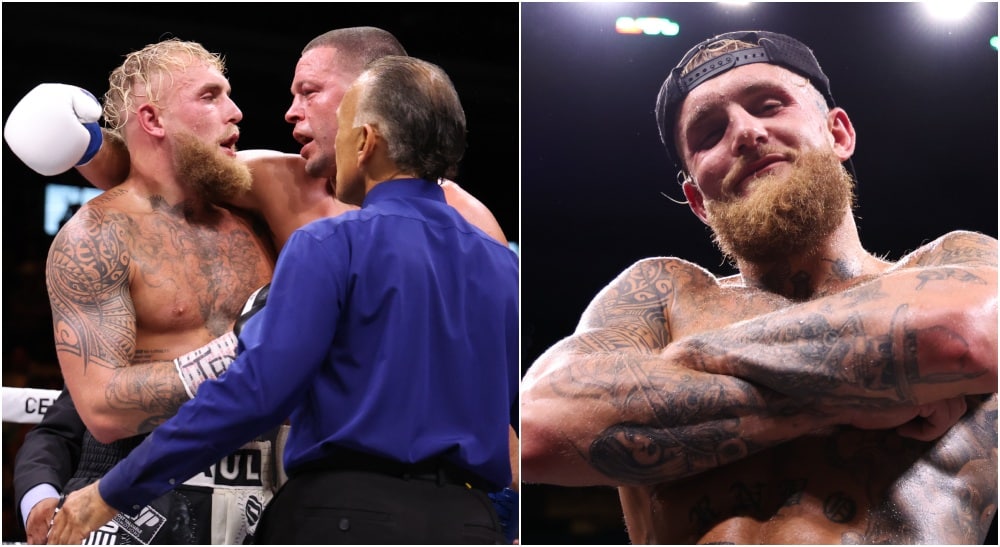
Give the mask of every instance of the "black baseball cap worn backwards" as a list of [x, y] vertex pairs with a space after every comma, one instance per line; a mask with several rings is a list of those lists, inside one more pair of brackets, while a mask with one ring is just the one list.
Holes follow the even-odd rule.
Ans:
[[[661, 87], [657, 98], [655, 113], [661, 139], [669, 158], [679, 169], [683, 168], [675, 144], [673, 130], [678, 109], [688, 94], [699, 85], [738, 66], [762, 62], [781, 66], [807, 78], [824, 97], [828, 106], [832, 108], [836, 106], [830, 90], [830, 85], [811, 49], [797, 40], [786, 35], [760, 30], [728, 32], [707, 39], [690, 49], [670, 73]], [[694, 56], [713, 43], [726, 39], [756, 44], [758, 47], [724, 53], [699, 65], [682, 77], [681, 72]]]

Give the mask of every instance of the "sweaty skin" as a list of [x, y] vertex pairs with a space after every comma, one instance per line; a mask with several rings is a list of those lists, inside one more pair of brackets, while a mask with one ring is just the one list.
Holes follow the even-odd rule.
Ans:
[[[631, 541], [635, 543], [980, 543], [997, 511], [997, 240], [978, 233], [955, 231], [922, 246], [894, 264], [876, 257], [862, 247], [853, 212], [853, 182], [843, 166], [855, 151], [856, 134], [846, 110], [827, 106], [820, 92], [800, 75], [778, 65], [761, 62], [737, 66], [702, 82], [684, 96], [671, 127], [686, 177], [681, 186], [692, 212], [710, 228], [719, 247], [735, 264], [740, 274], [721, 280], [696, 265], [673, 257], [639, 260], [599, 293], [587, 308], [575, 333], [549, 349], [529, 368], [522, 383], [522, 480], [570, 486], [617, 485]], [[754, 45], [722, 40], [719, 49]]]
[[[229, 205], [255, 213], [264, 219], [272, 235], [276, 248], [280, 249], [293, 231], [313, 220], [334, 216], [355, 208], [336, 199], [330, 179], [309, 176], [305, 170], [305, 159], [298, 155], [263, 149], [238, 151], [238, 157], [248, 165], [253, 175], [253, 184], [249, 192], [230, 201]], [[107, 190], [122, 182], [128, 172], [129, 158], [124, 144], [111, 133], [104, 131], [104, 143], [92, 161], [76, 169], [96, 188]], [[462, 214], [464, 218], [504, 245], [508, 241], [496, 218], [486, 206], [454, 181], [442, 180], [441, 184], [447, 202]]]
[[[55, 236], [46, 264], [46, 278], [53, 317], [54, 342], [63, 376], [81, 418], [97, 440], [106, 443], [149, 431], [170, 416], [188, 395], [171, 359], [203, 345], [231, 329], [248, 295], [271, 278], [275, 256], [273, 246], [256, 224], [242, 214], [209, 202], [212, 192], [241, 178], [233, 147], [242, 113], [230, 97], [230, 85], [210, 53], [170, 73], [170, 87], [163, 89], [157, 105], [141, 100], [150, 94], [138, 83], [130, 108], [135, 112], [119, 128], [128, 145], [129, 170], [124, 182], [84, 205]], [[188, 60], [187, 54], [171, 51], [163, 54]]]
[[[995, 391], [966, 397], [968, 411], [943, 437], [931, 443], [901, 436], [892, 428], [920, 414], [917, 406], [904, 406], [898, 414], [888, 409], [973, 390], [991, 371], [974, 368], [946, 375], [936, 371], [920, 340], [948, 341], [949, 361], [993, 351], [992, 382], [996, 383], [996, 348], [974, 348], [962, 334], [964, 326], [899, 303], [898, 291], [914, 290], [929, 298], [925, 303], [957, 299], [959, 307], [982, 310], [983, 325], [996, 324], [996, 241], [977, 234], [957, 231], [923, 247], [894, 265], [886, 263], [878, 275], [837, 284], [835, 263], [830, 269], [830, 290], [803, 304], [744, 284], [739, 277], [719, 279], [692, 263], [667, 257], [640, 261], [608, 286], [588, 308], [575, 335], [554, 346], [529, 369], [522, 388], [522, 478], [566, 485], [617, 485], [632, 543], [978, 543], [989, 528], [996, 507], [997, 405]], [[722, 363], [741, 373], [739, 378], [707, 369]], [[849, 388], [860, 376], [870, 388], [864, 396]], [[663, 360], [681, 355], [689, 366], [664, 366]], [[568, 465], [566, 454], [575, 454], [579, 465]], [[760, 381], [741, 379], [756, 374]]]
[[[275, 255], [269, 243], [245, 216], [211, 205], [200, 211], [185, 211], [183, 206], [169, 207], [159, 196], [142, 197], [129, 181], [108, 191], [84, 206], [57, 235], [47, 260], [48, 288], [53, 313], [55, 344], [66, 379], [95, 387], [73, 394], [78, 406], [86, 405], [89, 398], [96, 398], [113, 413], [96, 412], [87, 426], [102, 443], [148, 431], [172, 415], [187, 397], [170, 359], [198, 347], [230, 330], [249, 294], [270, 280]], [[128, 366], [165, 361], [161, 366]], [[133, 411], [127, 416], [115, 411]]]

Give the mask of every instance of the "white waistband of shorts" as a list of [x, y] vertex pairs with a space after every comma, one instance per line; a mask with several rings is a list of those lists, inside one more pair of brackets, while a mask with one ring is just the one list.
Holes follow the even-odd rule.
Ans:
[[214, 464], [208, 469], [192, 477], [183, 483], [184, 485], [220, 489], [271, 489], [274, 481], [272, 467], [275, 463], [272, 453], [271, 443], [267, 441], [250, 441], [233, 453]]

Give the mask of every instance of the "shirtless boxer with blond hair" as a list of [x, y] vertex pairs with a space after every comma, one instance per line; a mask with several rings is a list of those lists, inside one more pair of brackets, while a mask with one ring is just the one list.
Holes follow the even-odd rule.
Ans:
[[[247, 191], [227, 196], [225, 202], [259, 214], [266, 222], [278, 251], [293, 230], [315, 219], [336, 215], [353, 208], [334, 199], [330, 176], [309, 176], [305, 170], [305, 161], [301, 156], [267, 151], [249, 151], [236, 154], [249, 167], [253, 182]], [[78, 169], [88, 180], [101, 189], [113, 189], [129, 173], [130, 156], [115, 133], [104, 131], [104, 143]], [[364, 53], [341, 46], [338, 60], [344, 64], [344, 70], [329, 70], [330, 87], [335, 94], [339, 85], [345, 88], [350, 82], [337, 79], [350, 78], [351, 65], [345, 61], [354, 58], [363, 63], [367, 63], [365, 55], [372, 57], [401, 52], [402, 48], [392, 35], [378, 29], [365, 27], [357, 30], [342, 29], [333, 36], [349, 35], [368, 40]], [[493, 237], [505, 243], [506, 239], [494, 217], [484, 205], [452, 181], [442, 181], [446, 199], [468, 219]], [[43, 535], [56, 502], [54, 497], [38, 503], [37, 511], [28, 509], [27, 527], [30, 540]], [[66, 109], [88, 100], [84, 92], [70, 85], [45, 93], [59, 93]], [[70, 156], [71, 163], [62, 166], [38, 165], [39, 161], [49, 162], [58, 161], [48, 156], [27, 159], [35, 162], [32, 167], [45, 174], [70, 168], [83, 151]], [[88, 132], [81, 127], [69, 127], [68, 134], [75, 129], [80, 139], [86, 141], [101, 133]], [[66, 116], [74, 116], [70, 123], [79, 124], [75, 117], [82, 113], [78, 105], [75, 111], [69, 110]], [[62, 401], [58, 404], [70, 407], [62, 416], [72, 413], [72, 401]], [[44, 479], [38, 478], [18, 489], [24, 491]], [[343, 89], [333, 97], [338, 103]], [[51, 459], [40, 463], [52, 467]], [[56, 478], [46, 477], [49, 482], [58, 482]], [[516, 455], [516, 436], [513, 440]], [[96, 121], [99, 112], [91, 118]], [[76, 144], [83, 149], [86, 144]]]

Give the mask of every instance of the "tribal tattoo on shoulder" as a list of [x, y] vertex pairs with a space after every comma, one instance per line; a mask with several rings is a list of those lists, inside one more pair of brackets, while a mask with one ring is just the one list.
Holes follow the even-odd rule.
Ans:
[[577, 343], [579, 352], [623, 350], [651, 351], [665, 346], [668, 341], [666, 318], [666, 308], [672, 300], [675, 288], [675, 282], [666, 265], [658, 261], [644, 261], [626, 272], [605, 289], [584, 315], [581, 327], [602, 329], [600, 336], [582, 335]]
[[[115, 368], [117, 363], [126, 362], [134, 351], [135, 321], [135, 309], [129, 294], [130, 255], [128, 251], [129, 227], [130, 220], [126, 215], [101, 211], [93, 208], [84, 208], [57, 235], [51, 247], [46, 268], [48, 293], [52, 310], [56, 350], [61, 353], [81, 358], [85, 372], [88, 366]], [[85, 327], [87, 321], [96, 321], [95, 328]]]

